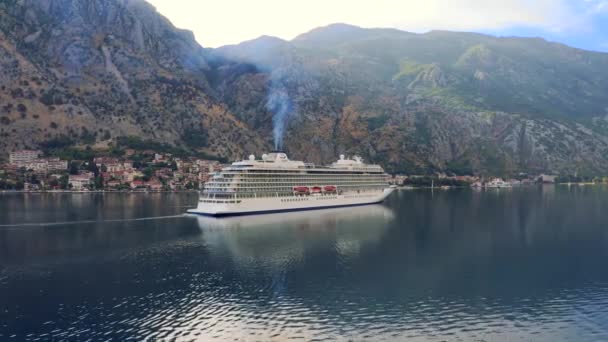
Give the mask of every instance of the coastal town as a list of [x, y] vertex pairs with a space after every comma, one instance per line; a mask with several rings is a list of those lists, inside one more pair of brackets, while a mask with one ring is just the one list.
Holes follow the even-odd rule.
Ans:
[[138, 151], [128, 148], [121, 157], [107, 156], [94, 157], [90, 160], [66, 160], [56, 157], [44, 157], [42, 151], [36, 150], [22, 150], [10, 152], [8, 162], [0, 166], [0, 190], [43, 191], [91, 191], [96, 190], [119, 191], [171, 191], [194, 190], [201, 188], [213, 172], [219, 171], [222, 167], [218, 161], [195, 158], [185, 158], [175, 157], [168, 153], [158, 153], [150, 150]]
[[[18, 150], [9, 153], [8, 163], [0, 164], [0, 191], [173, 191], [200, 190], [214, 172], [220, 171], [223, 165], [219, 161], [190, 157], [177, 157], [172, 154], [147, 150], [125, 149], [121, 156], [99, 156], [86, 160], [70, 160], [45, 155], [41, 150]], [[458, 187], [482, 187], [501, 188], [539, 184], [570, 183], [587, 184], [608, 183], [608, 178], [584, 178], [573, 176], [561, 176], [542, 174], [534, 175], [522, 174], [511, 178], [487, 177], [471, 175], [453, 175], [441, 173], [430, 175], [389, 175], [387, 181], [392, 184], [407, 187], [435, 187], [439, 188]]]

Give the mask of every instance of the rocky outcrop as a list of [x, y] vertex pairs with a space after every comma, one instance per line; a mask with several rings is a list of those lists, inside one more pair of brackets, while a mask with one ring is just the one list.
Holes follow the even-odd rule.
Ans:
[[[314, 30], [289, 42], [283, 41], [263, 51], [265, 56], [272, 56], [272, 62], [265, 58], [262, 63], [271, 70], [288, 70], [293, 75], [289, 90], [299, 110], [298, 118], [291, 121], [286, 138], [288, 150], [298, 157], [323, 162], [340, 153], [358, 153], [384, 164], [393, 171], [422, 172], [441, 170], [495, 174], [523, 172], [572, 172], [603, 173], [608, 165], [607, 131], [604, 118], [608, 104], [602, 94], [608, 87], [608, 54], [582, 51], [537, 39], [497, 38], [478, 34], [437, 32], [419, 35], [393, 30], [368, 30], [345, 25], [334, 25]], [[261, 64], [256, 40], [218, 50], [226, 56]], [[235, 106], [239, 112], [247, 109]]]
[[[0, 78], [3, 123], [0, 127], [0, 149], [4, 151], [24, 147], [31, 147], [61, 138], [70, 140], [75, 144], [89, 144], [106, 145], [118, 137], [133, 135], [203, 151], [219, 157], [236, 158], [248, 153], [266, 148], [267, 143], [237, 118], [224, 103], [216, 98], [214, 89], [209, 83], [209, 77], [223, 64], [209, 66], [209, 55], [194, 39], [192, 33], [177, 29], [144, 0], [101, 0], [81, 1], [71, 0], [27, 1], [5, 1], [0, 6], [0, 62], [3, 72]], [[183, 138], [192, 134], [205, 136], [196, 145], [188, 146], [193, 140]]]

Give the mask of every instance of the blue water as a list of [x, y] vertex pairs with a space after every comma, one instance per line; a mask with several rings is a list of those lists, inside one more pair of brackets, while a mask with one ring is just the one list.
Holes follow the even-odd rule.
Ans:
[[466, 189], [442, 191], [417, 190], [394, 193], [385, 205], [220, 219], [181, 215], [197, 202], [194, 194], [0, 194], [0, 340], [64, 341], [71, 340], [289, 341], [608, 341], [608, 187], [537, 187], [526, 189], [475, 191]]

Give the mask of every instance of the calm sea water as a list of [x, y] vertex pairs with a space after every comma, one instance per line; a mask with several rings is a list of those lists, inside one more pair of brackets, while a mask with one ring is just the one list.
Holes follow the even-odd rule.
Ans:
[[608, 341], [608, 187], [541, 187], [495, 191], [452, 190], [446, 191], [399, 191], [382, 205], [342, 209], [221, 219], [184, 216], [183, 211], [196, 203], [196, 194], [0, 194], [0, 340], [75, 340], [284, 341], [294, 339], [318, 341]]

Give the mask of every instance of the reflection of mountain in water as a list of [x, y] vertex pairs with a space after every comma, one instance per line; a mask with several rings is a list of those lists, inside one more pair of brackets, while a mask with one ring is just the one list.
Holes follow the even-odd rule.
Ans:
[[247, 264], [252, 262], [280, 266], [302, 259], [306, 253], [327, 248], [335, 249], [342, 258], [356, 256], [364, 245], [377, 243], [388, 227], [387, 223], [393, 220], [394, 215], [391, 210], [381, 205], [371, 205], [354, 208], [344, 208], [287, 213], [224, 218], [216, 218], [197, 216], [197, 221], [212, 254], [229, 256], [240, 264]]

